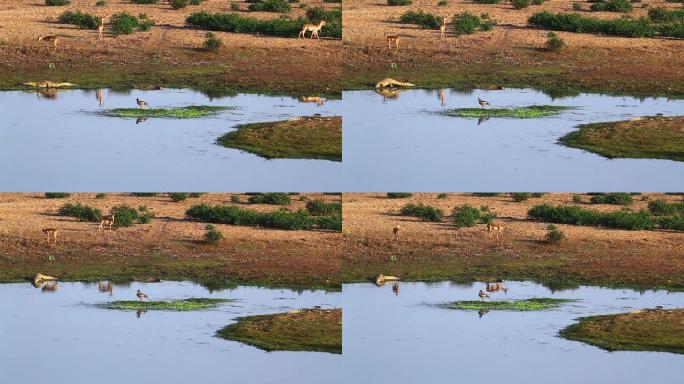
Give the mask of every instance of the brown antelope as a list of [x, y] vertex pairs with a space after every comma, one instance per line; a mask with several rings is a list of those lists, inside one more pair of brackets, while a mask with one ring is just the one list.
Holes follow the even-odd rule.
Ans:
[[496, 223], [488, 223], [487, 226], [487, 236], [490, 237], [492, 232], [496, 232], [496, 237], [499, 238], [499, 235], [502, 233], [506, 226], [504, 224]]
[[393, 229], [392, 234], [392, 240], [397, 241], [398, 241], [398, 237], [400, 230], [400, 225], [396, 225]]
[[48, 35], [44, 36], [39, 36], [37, 40], [39, 41], [43, 41], [54, 44], [53, 45], [55, 50], [57, 50], [58, 40], [59, 42], [59, 37], [55, 35]]
[[300, 96], [299, 99], [300, 102], [309, 103], [316, 103], [316, 106], [319, 107], [323, 105], [327, 100], [324, 98], [319, 97], [315, 96]]
[[483, 301], [490, 298], [490, 296], [482, 291], [483, 290], [480, 290], [478, 295], [481, 299]]
[[311, 32], [310, 38], [315, 38], [320, 39], [319, 34], [322, 28], [326, 23], [325, 21], [321, 21], [317, 24], [304, 24], [298, 36], [299, 37], [305, 38], [306, 32]]
[[388, 35], [386, 32], [384, 35], [388, 43], [388, 50], [392, 50], [393, 43], [397, 51], [399, 50], [399, 42], [400, 38], [399, 35]]
[[56, 245], [57, 241], [57, 236], [58, 230], [55, 228], [43, 228], [42, 230], [47, 236], [47, 242], [50, 243], [50, 237], [52, 236]]
[[108, 225], [110, 230], [111, 230], [115, 220], [115, 214], [110, 214], [112, 215], [107, 215], [102, 217], [101, 222], [99, 228], [99, 230], [103, 230], [104, 229], [103, 227], [104, 225]]
[[103, 38], [104, 26], [104, 17], [102, 17], [101, 16], [100, 21], [98, 28], [98, 38], [101, 39]]
[[442, 17], [442, 19], [439, 30], [440, 30], [440, 39], [444, 39], [445, 38], [445, 34], [446, 26], [445, 17]]
[[139, 290], [137, 290], [136, 295], [140, 301], [145, 301], [147, 298], [148, 300], [148, 296], [141, 291]]

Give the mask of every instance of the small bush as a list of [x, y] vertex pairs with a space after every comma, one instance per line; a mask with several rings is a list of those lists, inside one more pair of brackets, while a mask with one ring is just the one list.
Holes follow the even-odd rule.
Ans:
[[650, 212], [655, 215], [684, 215], [684, 202], [675, 202], [669, 203], [665, 201], [660, 200], [649, 201], [648, 208]]
[[339, 215], [331, 215], [327, 216], [318, 216], [314, 218], [314, 225], [317, 229], [324, 230], [329, 230], [338, 231], [338, 232], [342, 230], [342, 217]]
[[106, 1], [104, 0], [97, 0], [95, 4], [96, 7], [103, 7], [107, 5]]
[[387, 198], [393, 199], [406, 198], [412, 197], [413, 195], [412, 193], [400, 192], [390, 192], [388, 193], [387, 194]]
[[674, 10], [670, 10], [663, 8], [659, 7], [650, 9], [648, 13], [650, 19], [655, 22], [684, 22], [684, 9]]
[[62, 192], [48, 192], [44, 194], [44, 195], [46, 199], [56, 199], [67, 198], [71, 196], [71, 194], [70, 193]]
[[532, 193], [529, 195], [533, 198], [539, 198], [543, 197], [546, 193], [538, 192], [534, 192], [536, 193]]
[[482, 4], [499, 4], [501, 0], [474, 0], [475, 3]]
[[106, 194], [104, 193], [97, 193], [95, 197], [97, 199], [104, 199], [106, 198]]
[[446, 193], [440, 193], [437, 195], [437, 199], [447, 199], [449, 195]]
[[231, 203], [238, 204], [236, 203], [240, 203], [240, 196], [236, 194], [232, 194], [230, 199]]
[[80, 11], [73, 12], [71, 11], [67, 11], [58, 16], [58, 22], [62, 24], [70, 24], [78, 26], [79, 29], [97, 30], [99, 26], [99, 22], [98, 18], [94, 15], [80, 12]]
[[546, 241], [549, 243], [558, 243], [564, 239], [565, 237], [564, 233], [560, 230], [554, 225], [550, 223], [547, 228]]
[[224, 238], [223, 234], [220, 232], [213, 228], [209, 229], [208, 227], [204, 235], [204, 241], [210, 244], [215, 244], [217, 243]]
[[285, 193], [265, 193], [263, 194], [259, 194], [253, 195], [248, 198], [248, 204], [260, 204], [283, 205], [291, 205], [291, 198]]
[[306, 207], [307, 211], [313, 216], [334, 215], [342, 215], [342, 202], [331, 202], [329, 203], [322, 200], [313, 200], [307, 202]]
[[70, 0], [45, 0], [45, 5], [48, 6], [65, 6], [70, 4]]
[[96, 222], [101, 220], [101, 211], [98, 209], [83, 205], [79, 203], [74, 204], [70, 203], [66, 203], [60, 207], [58, 211], [58, 215], [62, 216], [75, 217], [81, 221]]
[[208, 51], [216, 51], [221, 48], [223, 44], [222, 40], [219, 39], [215, 34], [211, 32], [207, 32], [205, 36], [206, 38], [205, 42], [204, 43], [204, 49]]
[[607, 1], [602, 1], [592, 4], [590, 8], [591, 11], [618, 12], [622, 12], [625, 13], [633, 11], [633, 6], [629, 0], [605, 0]]
[[655, 223], [654, 222], [648, 211], [632, 212], [633, 211], [602, 212], [586, 209], [576, 206], [554, 206], [545, 204], [532, 207], [528, 212], [528, 216], [533, 219], [540, 219], [547, 222], [562, 224], [584, 225], [591, 226], [600, 225], [613, 228], [618, 228], [632, 230], [653, 229]]
[[146, 192], [139, 192], [135, 193], [131, 193], [130, 195], [134, 197], [153, 197], [158, 195], [158, 193]]
[[400, 17], [400, 21], [403, 23], [419, 25], [421, 28], [428, 29], [439, 29], [441, 24], [441, 19], [436, 15], [421, 11], [407, 11]]
[[288, 0], [264, 0], [259, 2], [250, 4], [248, 7], [248, 11], [271, 12], [287, 13], [291, 11], [291, 7], [287, 1]]
[[130, 34], [134, 32], [140, 25], [138, 18], [125, 12], [121, 12], [113, 15], [110, 20], [110, 28], [111, 32], [115, 35]]
[[578, 11], [582, 10], [582, 6], [581, 3], [577, 2], [573, 2], [572, 6], [574, 11]]
[[231, 2], [230, 9], [233, 11], [238, 11], [240, 10], [240, 6], [239, 3], [237, 3], [233, 2], [232, 4]]
[[542, 5], [545, 0], [532, 0], [531, 3], [533, 5]]
[[198, 198], [205, 194], [204, 192], [191, 192], [193, 193], [189, 193], [189, 197], [192, 198]]
[[514, 201], [516, 202], [520, 202], [528, 200], [530, 197], [530, 193], [524, 192], [520, 192], [516, 193], [512, 193], [511, 195]]
[[190, 0], [190, 4], [196, 6], [201, 4], [204, 0]]
[[473, 196], [480, 197], [495, 197], [500, 195], [502, 193], [486, 192], [482, 192], [478, 193], [473, 193]]
[[565, 46], [566, 44], [564, 40], [555, 33], [550, 31], [547, 35], [546, 49], [550, 51], [554, 51], [559, 50]]
[[114, 222], [114, 227], [129, 227], [138, 224], [143, 224], [148, 223], [151, 219], [151, 213], [148, 212], [146, 207], [142, 206], [141, 209], [136, 209], [124, 204], [111, 208], [111, 213], [115, 215]]
[[581, 195], [575, 194], [573, 194], [572, 197], [572, 202], [578, 204], [582, 203], [582, 199]]
[[437, 2], [437, 6], [444, 7], [444, 6], [448, 6], [449, 4], [447, 0], [440, 0]]
[[160, 1], [158, 0], [131, 0], [132, 3], [137, 4], [156, 4]]
[[414, 204], [410, 203], [403, 206], [400, 211], [400, 214], [404, 216], [419, 217], [422, 221], [437, 222], [441, 222], [444, 215], [442, 210], [422, 203]]
[[180, 202], [185, 200], [189, 197], [188, 193], [180, 192], [177, 192], [173, 193], [169, 193], [169, 195], [172, 201], [175, 202]]
[[188, 6], [188, 0], [171, 0], [171, 7], [176, 10], [184, 8]]
[[390, 6], [407, 6], [412, 4], [412, 1], [410, 0], [387, 0], [387, 5]]
[[480, 221], [481, 214], [480, 210], [467, 204], [456, 207], [452, 213], [453, 218], [453, 222], [456, 227], [471, 227], [478, 223], [479, 219]]
[[478, 30], [486, 31], [491, 29], [497, 22], [487, 17], [482, 19], [479, 17], [468, 12], [464, 12], [454, 16], [452, 22], [455, 34], [460, 35], [467, 34], [471, 34]]
[[597, 194], [592, 196], [590, 200], [590, 204], [601, 204], [624, 205], [628, 205], [632, 204], [633, 200], [632, 196], [628, 193], [607, 193], [603, 194]]
[[138, 16], [138, 26], [137, 30], [145, 32], [150, 30], [153, 25], [154, 27], [154, 22], [149, 19], [147, 15], [148, 14], [143, 13]]
[[523, 9], [528, 7], [530, 3], [530, 0], [512, 0], [512, 4], [515, 9]]

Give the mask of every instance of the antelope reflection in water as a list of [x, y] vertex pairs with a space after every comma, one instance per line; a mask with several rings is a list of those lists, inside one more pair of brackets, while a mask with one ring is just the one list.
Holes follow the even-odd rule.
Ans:
[[499, 279], [495, 282], [491, 282], [493, 283], [487, 282], [486, 285], [486, 291], [490, 293], [499, 292], [504, 292], [504, 294], [507, 294], [508, 289], [504, 284], [503, 280]]
[[388, 100], [387, 99], [393, 100], [398, 99], [399, 99], [400, 95], [400, 90], [395, 88], [379, 88], [374, 90], [379, 95], [383, 96], [383, 102]]
[[51, 281], [46, 281], [34, 283], [34, 287], [39, 288], [41, 288], [41, 292], [46, 293], [56, 293], [59, 288], [58, 281], [56, 280], [49, 280]]
[[99, 292], [104, 293], [109, 293], [110, 296], [113, 295], [113, 288], [114, 286], [111, 281], [98, 281], [98, 288]]
[[97, 89], [95, 95], [99, 105], [101, 108], [104, 104], [104, 90], [102, 89]]
[[445, 89], [439, 89], [437, 93], [437, 97], [439, 101], [440, 99], [440, 104], [442, 107], [445, 106], [446, 96]]

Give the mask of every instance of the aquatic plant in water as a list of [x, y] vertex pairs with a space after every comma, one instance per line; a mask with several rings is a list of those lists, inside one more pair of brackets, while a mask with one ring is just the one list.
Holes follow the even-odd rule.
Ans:
[[572, 107], [564, 106], [540, 105], [531, 105], [533, 106], [509, 108], [494, 108], [490, 109], [480, 108], [459, 108], [445, 111], [444, 114], [449, 116], [462, 117], [474, 117], [478, 118], [485, 117], [489, 118], [493, 117], [514, 118], [533, 118], [546, 117], [556, 115], [566, 110], [572, 109]]
[[175, 118], [182, 119], [203, 117], [215, 115], [219, 112], [226, 110], [234, 109], [234, 107], [216, 106], [201, 106], [191, 105], [193, 106], [166, 108], [153, 108], [149, 109], [131, 108], [120, 108], [111, 110], [104, 113], [106, 116], [130, 118]]
[[229, 299], [207, 298], [190, 298], [189, 299], [162, 301], [114, 301], [102, 305], [102, 307], [109, 309], [126, 310], [156, 310], [179, 311], [189, 311], [213, 308], [222, 303], [233, 301]]
[[447, 308], [463, 310], [490, 310], [513, 311], [535, 311], [555, 308], [560, 306], [563, 304], [574, 301], [570, 299], [542, 298], [531, 298], [529, 299], [506, 301], [456, 301], [445, 305]]

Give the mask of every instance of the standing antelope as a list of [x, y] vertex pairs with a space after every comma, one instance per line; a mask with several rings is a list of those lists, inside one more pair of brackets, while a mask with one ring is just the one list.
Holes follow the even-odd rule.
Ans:
[[398, 237], [400, 230], [400, 225], [396, 225], [393, 229], [392, 236], [392, 240], [397, 241], [398, 241]]
[[59, 40], [58, 36], [54, 35], [48, 35], [44, 36], [39, 36], [37, 40], [39, 41], [43, 41], [54, 44], [53, 45], [55, 50], [57, 50], [57, 45]]
[[326, 23], [326, 22], [322, 20], [317, 24], [304, 24], [298, 36], [299, 37], [305, 38], [306, 36], [305, 37], [306, 32], [311, 32], [311, 34], [310, 38], [315, 38], [320, 39], [319, 34], [322, 28]]
[[388, 48], [391, 52], [392, 48], [393, 43], [397, 51], [399, 50], [399, 42], [400, 38], [399, 35], [388, 35], [386, 32], [384, 35], [388, 43]]
[[306, 103], [307, 102], [316, 103], [316, 106], [319, 107], [325, 104], [326, 100], [327, 99], [316, 96], [300, 96], [298, 101]]
[[500, 234], [502, 233], [505, 228], [505, 224], [495, 223], [488, 223], [487, 226], [487, 234], [488, 238], [490, 236], [492, 232], [496, 232], [496, 236], [498, 240]]
[[101, 16], [100, 21], [98, 28], [98, 38], [101, 39], [103, 38], [104, 26], [104, 17], [102, 17]]
[[104, 229], [103, 227], [105, 224], [108, 225], [110, 230], [111, 230], [115, 220], [115, 214], [110, 214], [112, 215], [107, 215], [102, 217], [101, 222], [99, 228], [99, 230], [103, 230]]
[[445, 17], [442, 17], [442, 20], [439, 28], [440, 32], [440, 39], [444, 39], [445, 38], [445, 34], [446, 26]]
[[42, 231], [47, 235], [47, 239], [48, 245], [50, 242], [50, 237], [52, 236], [56, 245], [57, 241], [57, 236], [58, 230], [55, 228], [43, 228]]

